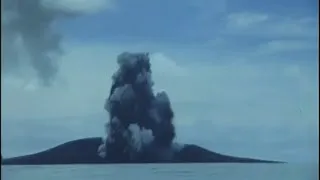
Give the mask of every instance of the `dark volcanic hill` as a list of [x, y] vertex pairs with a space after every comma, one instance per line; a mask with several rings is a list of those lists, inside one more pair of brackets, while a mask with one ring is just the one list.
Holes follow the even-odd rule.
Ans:
[[[132, 163], [126, 160], [121, 157], [121, 153], [119, 153], [119, 157], [112, 157], [119, 160], [115, 162], [106, 160], [98, 156], [97, 150], [102, 140], [101, 138], [86, 138], [68, 142], [48, 150], [34, 154], [12, 158], [2, 159], [2, 165], [31, 165], [54, 164], [90, 164], [113, 163]], [[210, 151], [195, 145], [187, 145], [178, 153], [174, 154], [174, 160], [170, 161], [165, 161], [165, 163], [279, 163], [279, 162], [236, 157], [224, 155]], [[153, 159], [149, 156], [151, 158], [141, 161], [137, 161], [133, 163], [163, 163], [164, 162]]]

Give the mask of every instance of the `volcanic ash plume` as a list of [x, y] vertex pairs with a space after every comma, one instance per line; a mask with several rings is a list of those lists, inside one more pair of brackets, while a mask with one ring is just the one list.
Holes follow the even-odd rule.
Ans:
[[76, 1], [64, 0], [1, 0], [1, 32], [3, 39], [1, 39], [2, 52], [1, 61], [3, 72], [10, 73], [16, 73], [20, 72], [21, 67], [30, 66], [34, 69], [43, 85], [51, 85], [58, 71], [58, 64], [56, 60], [61, 53], [60, 43], [61, 41], [61, 36], [53, 30], [53, 24], [61, 18], [72, 17], [93, 12], [102, 10], [105, 4], [105, 0]]
[[[169, 97], [165, 92], [161, 92], [154, 95], [153, 90], [153, 82], [151, 78], [151, 64], [147, 53], [128, 53], [126, 52], [119, 55], [117, 61], [119, 68], [113, 76], [113, 82], [108, 99], [106, 101], [105, 108], [109, 113], [110, 118], [106, 125], [106, 137], [103, 144], [99, 147], [98, 152], [100, 156], [110, 158], [121, 152], [121, 157], [125, 159], [134, 160], [141, 158], [148, 151], [153, 151], [161, 149], [171, 149], [175, 147], [172, 142], [175, 136], [175, 129], [172, 122], [174, 114], [171, 108]], [[163, 152], [162, 154], [167, 154]]]

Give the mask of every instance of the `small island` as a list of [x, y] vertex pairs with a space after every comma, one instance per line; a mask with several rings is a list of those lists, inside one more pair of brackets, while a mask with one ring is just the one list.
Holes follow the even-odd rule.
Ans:
[[23, 156], [5, 159], [3, 159], [2, 164], [5, 165], [42, 165], [65, 164], [99, 164], [122, 163], [281, 163], [276, 161], [269, 161], [229, 156], [224, 155], [210, 151], [195, 145], [186, 145], [182, 150], [175, 154], [171, 160], [156, 159], [157, 156], [150, 155], [140, 160], [134, 161], [123, 159], [122, 154], [123, 153], [119, 153], [114, 157], [110, 160], [102, 158], [97, 154], [97, 149], [100, 145], [102, 141], [102, 138], [97, 137], [95, 138], [89, 138], [72, 141], [42, 152], [30, 155]]
[[166, 92], [159, 92], [154, 95], [153, 83], [151, 76], [151, 65], [148, 53], [131, 53], [125, 52], [118, 56], [117, 61], [119, 68], [112, 77], [113, 83], [104, 107], [109, 114], [109, 119], [105, 126], [106, 136], [81, 139], [72, 141], [66, 143], [39, 153], [17, 157], [3, 159], [1, 154], [1, 161], [3, 165], [28, 165], [61, 164], [97, 164], [120, 163], [280, 163], [282, 162], [237, 157], [225, 155], [207, 150], [196, 145], [188, 144], [181, 144], [174, 142], [176, 135], [175, 128], [173, 123], [174, 115], [169, 98]]

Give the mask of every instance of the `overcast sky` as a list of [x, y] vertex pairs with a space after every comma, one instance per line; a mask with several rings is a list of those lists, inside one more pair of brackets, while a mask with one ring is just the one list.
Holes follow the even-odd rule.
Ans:
[[109, 118], [103, 108], [104, 101], [108, 94], [111, 83], [111, 75], [116, 69], [116, 56], [123, 51], [150, 51], [155, 90], [165, 90], [169, 94], [176, 115], [175, 122], [178, 133], [177, 141], [185, 143], [195, 143], [218, 152], [234, 155], [297, 162], [318, 160], [319, 88], [318, 79], [318, 0], [270, 0], [266, 1], [246, 0], [94, 0], [87, 1], [56, 0], [58, 6], [87, 13], [75, 18], [61, 19], [54, 23], [53, 29], [63, 36], [62, 45], [64, 53], [58, 60], [60, 68], [53, 86], [43, 87], [37, 84], [37, 78], [31, 74], [28, 63], [20, 66], [19, 74], [4, 74], [1, 78], [1, 118], [2, 152], [4, 156], [13, 156], [40, 151], [66, 141], [89, 136], [103, 136], [103, 123]]

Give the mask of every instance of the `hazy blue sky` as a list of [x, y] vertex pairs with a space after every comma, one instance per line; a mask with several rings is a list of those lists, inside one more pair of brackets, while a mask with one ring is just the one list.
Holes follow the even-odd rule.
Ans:
[[2, 151], [4, 156], [11, 156], [34, 152], [48, 148], [65, 141], [83, 137], [103, 135], [103, 123], [108, 120], [103, 108], [104, 101], [108, 94], [112, 75], [116, 68], [116, 55], [123, 51], [148, 51], [152, 53], [153, 78], [155, 82], [155, 90], [166, 90], [171, 98], [176, 115], [175, 122], [178, 133], [177, 140], [181, 142], [196, 143], [215, 151], [236, 155], [288, 161], [318, 161], [318, 120], [319, 116], [318, 52], [318, 0], [270, 0], [266, 1], [248, 0], [98, 0], [87, 1], [57, 0], [68, 7], [89, 12], [84, 16], [58, 21], [53, 28], [64, 36], [63, 45], [65, 54], [59, 59], [60, 69], [55, 86], [50, 88], [39, 87], [33, 76], [22, 70], [23, 76], [2, 76], [1, 103], [2, 117]]

